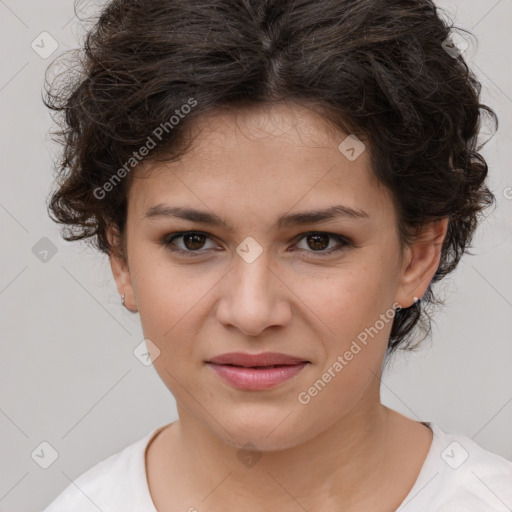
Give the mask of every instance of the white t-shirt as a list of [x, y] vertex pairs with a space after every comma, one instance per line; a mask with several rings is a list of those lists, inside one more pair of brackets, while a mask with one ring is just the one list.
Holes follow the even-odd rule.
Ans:
[[[512, 512], [512, 462], [481, 447], [469, 438], [461, 435], [447, 434], [432, 422], [424, 422], [433, 432], [433, 441], [415, 484], [396, 512]], [[163, 427], [157, 427], [141, 439], [95, 465], [74, 480], [43, 512], [148, 512], [157, 512], [150, 495], [147, 481], [145, 463], [145, 451], [149, 443]]]

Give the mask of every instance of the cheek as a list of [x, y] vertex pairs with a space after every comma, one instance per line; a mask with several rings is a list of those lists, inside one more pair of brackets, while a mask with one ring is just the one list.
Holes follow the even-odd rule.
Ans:
[[159, 327], [160, 335], [162, 329], [168, 330], [198, 304], [205, 295], [215, 284], [215, 276], [198, 265], [185, 266], [174, 263], [166, 253], [164, 249], [151, 249], [135, 251], [131, 260], [133, 268], [132, 280], [142, 322], [149, 328], [153, 329]]
[[195, 266], [186, 267], [173, 264], [165, 256], [149, 258], [141, 254], [141, 257], [132, 259], [135, 271], [133, 281], [144, 337], [151, 340], [160, 350], [160, 355], [154, 362], [154, 366], [164, 381], [169, 382], [167, 370], [178, 379], [183, 369], [188, 366], [183, 362], [187, 360], [189, 365], [194, 363], [201, 364], [201, 354], [197, 353], [198, 348], [194, 341], [200, 337], [208, 312], [210, 294], [218, 284], [222, 273]]
[[[333, 275], [308, 290], [311, 302], [307, 303], [329, 329], [322, 329], [326, 334], [324, 341], [326, 359], [321, 364], [321, 373], [329, 371], [337, 377], [325, 376], [330, 380], [324, 396], [334, 400], [343, 402], [343, 407], [349, 407], [353, 400], [357, 399], [379, 372], [386, 350], [394, 316], [393, 304], [396, 275], [392, 267], [385, 264], [385, 260], [367, 252], [368, 259], [361, 257], [356, 264], [333, 271]], [[348, 395], [346, 390], [352, 390]]]
[[[309, 289], [310, 296], [315, 298], [308, 305], [329, 329], [323, 328], [324, 357], [319, 361], [315, 378], [309, 383], [312, 387], [299, 390], [307, 393], [311, 400], [307, 410], [314, 415], [315, 411], [324, 416], [324, 422], [335, 421], [340, 415], [352, 409], [365, 393], [375, 389], [375, 375], [379, 374], [387, 346], [388, 338], [392, 325], [392, 315], [384, 321], [380, 320], [381, 316], [391, 309], [388, 303], [391, 298], [387, 292], [387, 284], [383, 282], [383, 275], [374, 267], [364, 269], [344, 271], [326, 280], [323, 286], [316, 286]], [[330, 403], [332, 407], [325, 408]]]
[[393, 303], [393, 286], [388, 271], [379, 265], [362, 262], [358, 265], [342, 269], [333, 269], [332, 275], [322, 281], [303, 282], [302, 295], [306, 304], [315, 312], [331, 330], [342, 335], [344, 340], [347, 335], [357, 335], [357, 331], [374, 323], [381, 313], [385, 312], [388, 307], [388, 303]]

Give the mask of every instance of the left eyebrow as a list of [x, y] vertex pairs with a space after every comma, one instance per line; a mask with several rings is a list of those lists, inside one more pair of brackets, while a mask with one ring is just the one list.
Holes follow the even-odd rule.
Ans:
[[279, 218], [277, 222], [278, 227], [307, 224], [315, 223], [333, 219], [347, 217], [355, 219], [368, 219], [369, 217], [368, 213], [362, 210], [352, 208], [342, 205], [335, 205], [323, 210], [311, 210], [284, 215]]
[[[289, 226], [310, 224], [338, 218], [347, 217], [355, 219], [365, 219], [369, 218], [368, 212], [342, 205], [335, 205], [326, 209], [320, 210], [310, 210], [288, 214], [279, 217], [276, 224], [279, 228]], [[210, 212], [187, 207], [180, 207], [161, 204], [158, 204], [149, 208], [143, 218], [168, 217], [180, 218], [194, 222], [207, 224], [218, 227], [222, 227], [231, 232], [234, 230], [224, 219], [216, 214]]]

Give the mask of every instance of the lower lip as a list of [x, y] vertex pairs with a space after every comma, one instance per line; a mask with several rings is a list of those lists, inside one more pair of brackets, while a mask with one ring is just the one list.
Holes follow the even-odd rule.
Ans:
[[259, 369], [255, 368], [240, 367], [211, 363], [207, 363], [220, 377], [233, 386], [238, 389], [247, 390], [263, 390], [271, 388], [280, 384], [288, 380], [298, 374], [308, 363], [304, 362], [299, 364], [293, 365], [279, 366], [272, 368]]

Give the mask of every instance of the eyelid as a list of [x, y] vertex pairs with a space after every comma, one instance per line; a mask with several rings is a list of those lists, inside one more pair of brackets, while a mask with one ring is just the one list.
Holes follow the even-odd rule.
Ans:
[[[299, 249], [297, 250], [312, 254], [313, 258], [320, 257], [325, 257], [342, 251], [355, 246], [354, 242], [347, 237], [340, 234], [317, 230], [313, 230], [301, 233], [293, 239], [294, 246], [300, 241], [310, 235], [317, 234], [326, 235], [330, 238], [337, 240], [341, 247], [333, 248], [326, 250], [318, 251]], [[213, 241], [214, 237], [208, 233], [197, 230], [190, 230], [188, 231], [181, 231], [168, 234], [162, 239], [161, 244], [173, 253], [183, 254], [187, 257], [196, 257], [201, 256], [210, 251], [216, 249], [199, 249], [195, 251], [191, 250], [186, 250], [178, 248], [171, 248], [174, 241], [187, 235], [202, 235]]]
[[206, 251], [204, 249], [200, 249], [196, 251], [190, 250], [184, 250], [179, 248], [175, 249], [168, 248], [173, 244], [174, 240], [181, 238], [187, 235], [202, 235], [209, 239], [213, 241], [213, 236], [205, 232], [196, 230], [190, 230], [188, 231], [182, 231], [171, 233], [165, 236], [164, 237], [161, 243], [172, 252], [189, 254], [192, 255], [195, 253], [199, 255], [204, 253]]

